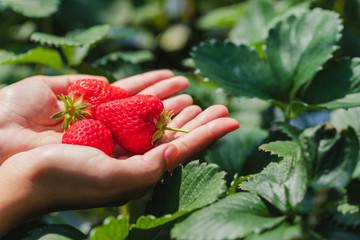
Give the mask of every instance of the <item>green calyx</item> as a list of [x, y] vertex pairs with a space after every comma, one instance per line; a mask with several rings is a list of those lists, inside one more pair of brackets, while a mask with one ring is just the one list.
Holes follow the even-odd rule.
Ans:
[[74, 102], [74, 98], [72, 93], [70, 96], [59, 95], [58, 98], [65, 103], [65, 109], [66, 110], [56, 113], [50, 117], [53, 119], [59, 119], [63, 117], [64, 117], [64, 119], [63, 126], [66, 131], [69, 127], [70, 123], [74, 123], [78, 120], [83, 120], [86, 118], [83, 116], [89, 115], [89, 113], [83, 110], [92, 105], [90, 104], [82, 104], [83, 96], [82, 96]]
[[167, 116], [164, 109], [160, 115], [160, 116], [159, 120], [154, 119], [155, 127], [156, 125], [157, 130], [153, 135], [152, 140], [152, 144], [156, 143], [155, 144], [156, 147], [160, 142], [161, 142], [162, 138], [165, 133], [165, 130], [177, 131], [178, 132], [188, 133], [191, 131], [186, 130], [171, 128], [167, 127], [168, 122], [170, 121], [172, 116], [173, 116], [173, 112], [172, 111], [168, 113], [168, 115]]

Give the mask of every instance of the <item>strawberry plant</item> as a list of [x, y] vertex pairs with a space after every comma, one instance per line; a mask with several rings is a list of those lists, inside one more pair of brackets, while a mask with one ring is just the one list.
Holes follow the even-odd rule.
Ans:
[[[278, 1], [272, 0], [226, 1], [222, 4], [204, 1], [192, 1], [194, 7], [180, 13], [161, 1], [137, 1], [137, 5], [128, 8], [130, 0], [116, 8], [116, 4], [107, 5], [107, 13], [115, 20], [109, 9], [113, 8], [125, 14], [126, 10], [132, 13], [126, 25], [119, 26], [110, 21], [99, 21], [95, 16], [105, 16], [104, 12], [94, 15], [91, 26], [57, 32], [35, 30], [27, 35], [29, 47], [0, 50], [0, 65], [32, 66], [33, 73], [91, 73], [105, 76], [112, 80], [171, 63], [180, 56], [183, 65], [170, 66], [177, 74], [187, 76], [191, 82], [190, 88], [185, 91], [193, 96], [195, 103], [203, 107], [218, 103], [224, 104], [229, 108], [231, 116], [239, 120], [241, 129], [225, 136], [172, 172], [167, 172], [145, 197], [122, 206], [81, 211], [68, 211], [48, 214], [19, 228], [27, 239], [56, 236], [60, 239], [244, 239], [358, 239], [360, 235], [360, 166], [359, 161], [360, 117], [360, 79], [358, 1]], [[37, 12], [36, 7], [39, 1], [33, 1], [33, 8], [15, 1], [0, 0], [0, 11], [14, 11], [28, 19], [56, 16], [51, 14], [62, 11], [60, 1], [49, 1]], [[170, 25], [181, 17], [179, 24], [189, 24], [193, 35], [183, 47], [173, 52], [164, 50], [161, 39], [177, 29]], [[151, 22], [153, 31], [162, 32], [155, 38], [160, 40], [150, 48], [122, 45], [122, 50], [115, 45], [144, 38], [143, 31]], [[151, 137], [158, 125], [166, 127], [163, 105], [158, 102], [158, 110], [142, 124], [151, 124]], [[104, 121], [110, 118], [105, 108], [113, 103], [117, 111], [123, 111], [122, 104], [127, 109], [132, 104], [123, 99], [101, 105], [94, 116]], [[134, 131], [134, 141], [145, 134]], [[117, 133], [111, 126], [115, 119], [104, 124]], [[176, 36], [188, 36], [185, 31]], [[146, 141], [153, 147], [150, 136]], [[161, 121], [157, 124], [153, 122], [154, 118]], [[125, 136], [118, 135], [118, 142]], [[168, 14], [160, 14], [165, 8]], [[100, 13], [100, 7], [93, 12]], [[11, 46], [8, 40], [4, 46]]]

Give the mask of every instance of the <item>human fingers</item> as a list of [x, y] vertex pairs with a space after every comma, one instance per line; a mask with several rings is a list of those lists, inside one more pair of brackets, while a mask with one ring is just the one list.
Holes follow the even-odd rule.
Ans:
[[172, 112], [173, 114], [177, 114], [183, 110], [185, 108], [191, 105], [192, 105], [193, 101], [192, 97], [189, 95], [185, 94], [181, 94], [164, 100], [163, 99], [164, 107], [167, 113]]
[[189, 133], [185, 134], [180, 137], [173, 140], [169, 144], [173, 145], [176, 149], [176, 156], [170, 159], [167, 163], [167, 168], [171, 171], [178, 165], [188, 160], [192, 156], [206, 147], [214, 141], [219, 138], [232, 131], [236, 130], [239, 126], [238, 121], [232, 118], [217, 118], [205, 124], [194, 129]]
[[[215, 119], [218, 118], [224, 117], [228, 115], [228, 110], [225, 106], [221, 105], [213, 105], [208, 108], [203, 111], [204, 112], [199, 113], [199, 108], [193, 107], [184, 112], [179, 113], [168, 125], [168, 127], [173, 128], [186, 130], [190, 131]], [[181, 133], [174, 131], [167, 131], [165, 140], [174, 137], [180, 136], [185, 133]]]
[[174, 77], [174, 75], [172, 71], [168, 70], [164, 69], [166, 70], [157, 70], [144, 73], [136, 75], [117, 81], [111, 85], [118, 86], [122, 88], [123, 88], [128, 92], [130, 96], [137, 94], [148, 87], [156, 83], [166, 79]]
[[68, 88], [70, 84], [78, 80], [86, 78], [96, 79], [108, 82], [108, 81], [105, 77], [101, 76], [90, 75], [82, 74], [69, 74], [69, 75], [49, 76], [40, 75], [38, 76], [34, 76], [33, 78], [39, 79], [45, 82], [50, 88], [54, 93], [55, 95], [66, 94]]
[[189, 86], [189, 82], [188, 79], [182, 76], [176, 76], [153, 84], [144, 89], [137, 94], [147, 94], [155, 96], [160, 99], [164, 99], [174, 95], [180, 92], [185, 89]]

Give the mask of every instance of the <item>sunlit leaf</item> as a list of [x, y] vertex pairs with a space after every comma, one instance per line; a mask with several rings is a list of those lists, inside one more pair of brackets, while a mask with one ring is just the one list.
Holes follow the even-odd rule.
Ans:
[[243, 192], [229, 195], [229, 196], [211, 205], [193, 213], [183, 221], [175, 225], [171, 232], [172, 236], [178, 239], [194, 239], [198, 240], [213, 239], [236, 239], [245, 237], [255, 232], [258, 233], [275, 226], [283, 221], [285, 217], [271, 217], [268, 209], [262, 200], [257, 195]]
[[331, 57], [337, 43], [342, 26], [338, 15], [334, 12], [315, 9], [298, 16], [290, 16], [285, 20], [281, 21], [269, 32], [269, 36], [266, 40], [266, 54], [273, 73], [278, 82], [279, 91], [282, 95], [290, 93], [289, 99], [293, 98], [300, 87], [311, 79], [324, 63]]
[[64, 71], [61, 58], [56, 50], [48, 48], [40, 47], [36, 47], [38, 48], [31, 49], [25, 53], [19, 54], [12, 53], [8, 53], [6, 57], [4, 57], [4, 62], [3, 60], [2, 62], [0, 58], [0, 64], [8, 64], [29, 63], [34, 63], [41, 64], [52, 67], [61, 71]]
[[128, 219], [124, 217], [120, 216], [117, 218], [111, 216], [105, 219], [103, 224], [94, 228], [90, 233], [90, 235], [89, 240], [111, 240], [115, 239], [120, 240], [126, 240], [129, 233], [129, 219]]
[[28, 17], [39, 18], [40, 18], [48, 17], [57, 11], [60, 3], [60, 0], [45, 0], [47, 1], [39, 0], [0, 0], [0, 3], [2, 3], [10, 7], [15, 11]]
[[272, 142], [264, 144], [263, 144], [258, 148], [261, 150], [268, 152], [273, 155], [277, 155], [281, 157], [287, 158], [287, 159], [292, 157], [293, 153], [298, 146], [299, 146], [297, 142], [293, 141], [274, 141]]
[[32, 33], [31, 40], [35, 42], [39, 42], [44, 45], [57, 46], [64, 46], [62, 45], [71, 46], [85, 46], [94, 44], [106, 38], [112, 28], [108, 25], [98, 25], [87, 29], [80, 29], [70, 32], [64, 37], [52, 35], [50, 34], [38, 32]]

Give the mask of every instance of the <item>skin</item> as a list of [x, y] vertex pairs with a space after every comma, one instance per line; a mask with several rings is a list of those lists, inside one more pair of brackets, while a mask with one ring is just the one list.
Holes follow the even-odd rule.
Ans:
[[172, 170], [178, 165], [187, 161], [193, 155], [201, 150], [220, 137], [238, 128], [239, 124], [235, 119], [227, 118], [228, 112], [226, 107], [219, 105], [214, 105], [203, 111], [197, 106], [192, 105], [192, 98], [187, 94], [172, 96], [186, 88], [189, 84], [187, 78], [174, 76], [170, 70], [158, 70], [117, 81], [114, 85], [122, 87], [128, 91], [130, 95], [141, 94], [149, 94], [154, 95], [163, 100], [166, 110], [177, 114], [175, 118], [169, 123], [169, 127], [191, 130], [190, 134], [167, 131], [163, 139], [163, 143], [143, 155], [132, 155], [126, 152], [118, 146], [111, 157], [97, 149], [89, 147], [60, 144], [63, 131], [61, 125], [61, 120], [53, 120], [49, 117], [63, 108], [56, 96], [61, 93], [65, 94], [70, 83], [85, 77], [97, 78], [106, 81], [103, 77], [79, 75], [68, 75], [53, 77], [37, 76], [26, 79], [0, 90], [0, 132], [1, 136], [0, 143], [0, 223], [0, 236], [22, 222], [45, 213], [62, 210], [91, 208], [96, 207], [121, 205], [131, 200], [143, 196], [150, 187], [161, 179], [165, 171]]

